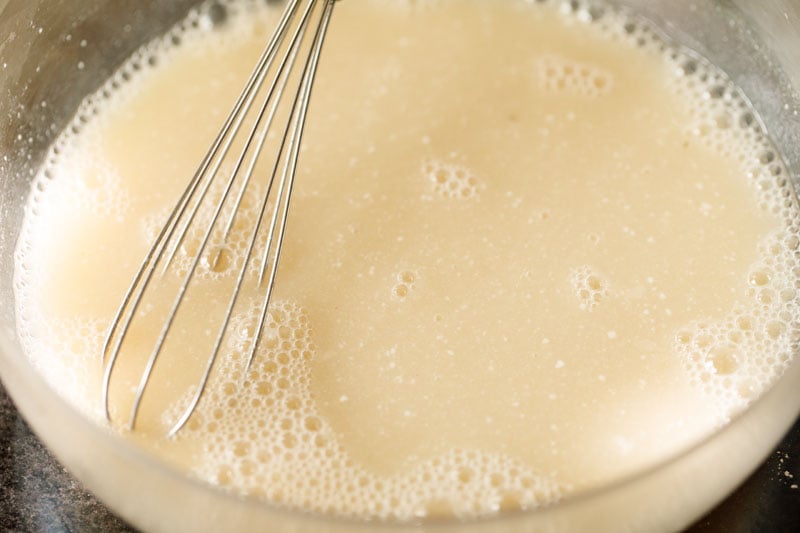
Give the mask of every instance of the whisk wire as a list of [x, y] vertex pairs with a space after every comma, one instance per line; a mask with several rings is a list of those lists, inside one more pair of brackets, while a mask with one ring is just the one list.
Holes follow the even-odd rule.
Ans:
[[[296, 0], [286, 8], [290, 13], [286, 25], [277, 29], [276, 33], [269, 43], [274, 43], [273, 49], [268, 48], [263, 55], [265, 60], [255, 72], [255, 84], [249, 85], [241, 95], [245, 97], [243, 108], [236, 110], [236, 106], [231, 116], [236, 118], [232, 130], [223, 136], [225, 141], [221, 151], [217, 145], [210, 150], [211, 160], [215, 161], [211, 172], [201, 174], [209, 176], [186, 221], [180, 233], [171, 246], [167, 259], [164, 263], [162, 273], [168, 270], [189, 229], [192, 225], [221, 166], [228, 154], [238, 134], [267, 75], [280, 48], [280, 42], [285, 36], [288, 25], [296, 14], [300, 1]], [[231, 174], [231, 180], [236, 176], [248, 151], [257, 128], [263, 116], [264, 110], [272, 98], [276, 85], [283, 74], [289, 59], [289, 52], [287, 51], [272, 83], [250, 134], [246, 137], [247, 141]], [[291, 40], [289, 50], [293, 49], [295, 45], [302, 36], [302, 31], [317, 0], [311, 0], [307, 6], [300, 23]]]
[[[287, 180], [288, 182], [280, 228], [271, 271], [260, 315], [259, 323], [247, 358], [246, 369], [250, 369], [262, 337], [269, 305], [272, 295], [283, 243], [296, 172], [302, 138], [317, 67], [335, 2], [335, 0], [328, 0], [323, 15], [314, 43], [313, 49], [306, 68], [307, 72], [297, 121], [294, 128], [291, 150], [291, 158], [287, 162], [282, 181]], [[270, 247], [266, 247], [261, 271], [259, 277], [260, 283], [263, 277]], [[294, 106], [302, 95], [298, 94]], [[275, 218], [276, 211], [273, 217], [273, 226]]]
[[[299, 51], [307, 26], [304, 22], [299, 27], [299, 37], [295, 36], [287, 52], [288, 62], [288, 68], [275, 80], [266, 97], [265, 104], [272, 100], [272, 104], [264, 126], [261, 130], [254, 150], [254, 154], [250, 159], [243, 183], [240, 189], [224, 229], [220, 247], [211, 262], [212, 268], [216, 268], [220, 259], [222, 247], [226, 246], [246, 191], [249, 185], [273, 122], [279, 108]], [[244, 155], [249, 145], [242, 152], [242, 156], [235, 167], [231, 174], [231, 180], [237, 174], [240, 169]], [[257, 126], [261, 120], [260, 115], [249, 138], [254, 138]], [[274, 176], [270, 180], [266, 195], [268, 198]], [[277, 84], [277, 90], [273, 99], [272, 94], [276, 89]]]
[[[106, 419], [111, 420], [109, 395], [112, 375], [125, 339], [159, 263], [167, 270], [186, 237], [231, 147], [285, 40], [291, 22], [295, 17], [303, 0], [292, 0], [283, 12], [277, 27], [229, 116], [142, 262], [111, 325], [103, 347], [102, 358], [105, 367], [102, 386], [102, 397]], [[281, 216], [269, 279], [260, 315], [258, 329], [245, 365], [249, 371], [264, 326], [273, 289], [285, 231], [301, 142], [313, 83], [324, 39], [336, 0], [324, 0], [325, 4], [292, 106], [256, 224], [225, 315], [201, 379], [188, 406], [170, 431], [168, 436], [173, 436], [185, 426], [200, 401], [229, 326], [265, 216], [280, 161], [284, 160], [284, 168], [278, 189], [278, 196], [273, 202], [274, 209], [259, 277], [259, 285], [263, 284], [264, 275], [275, 236], [276, 222], [280, 211]], [[228, 220], [224, 227], [222, 243], [211, 261], [211, 268], [217, 267], [222, 249], [227, 242], [292, 72], [310, 17], [319, 0], [309, 0], [288, 45], [232, 171], [228, 178], [196, 254], [175, 298], [139, 381], [128, 422], [128, 430], [134, 430], [141, 402], [155, 366], [228, 199], [249, 154], [249, 160]], [[290, 128], [292, 132], [288, 150], [284, 153]], [[173, 245], [164, 259], [170, 241]], [[271, 110], [264, 122], [267, 107]], [[176, 231], [183, 218], [186, 222]]]
[[[200, 382], [187, 407], [167, 435], [171, 437], [178, 433], [186, 424], [195, 410], [205, 390], [213, 367], [218, 356], [236, 306], [269, 202], [277, 171], [284, 150], [289, 129], [293, 130], [288, 156], [284, 158], [287, 164], [281, 177], [277, 195], [276, 207], [279, 199], [284, 198], [281, 230], [285, 228], [292, 185], [289, 185], [287, 195], [283, 194], [287, 181], [293, 183], [299, 151], [293, 147], [298, 146], [304, 126], [310, 96], [310, 92], [319, 59], [319, 53], [332, 11], [334, 0], [327, 0], [323, 16], [317, 29], [312, 46], [312, 52], [309, 56], [304, 67], [301, 84], [289, 113], [290, 118], [284, 131], [276, 160], [267, 187], [267, 191], [263, 196], [259, 214], [248, 245], [226, 313], [220, 328]], [[273, 271], [260, 314], [260, 324], [265, 320], [271, 295], [281, 248], [282, 234], [279, 238], [273, 261]], [[244, 374], [245, 378], [251, 367], [253, 348], [248, 356]], [[269, 229], [267, 252], [273, 239], [274, 225]], [[292, 62], [299, 47], [299, 40], [296, 48], [292, 48]], [[258, 144], [262, 144], [266, 133], [265, 127]], [[248, 171], [251, 172], [255, 163], [252, 159]], [[279, 95], [270, 113], [274, 114]], [[257, 338], [263, 331], [263, 326], [254, 338]], [[279, 96], [286, 83], [282, 83]], [[288, 172], [290, 159], [292, 171]], [[251, 346], [256, 346], [256, 339]], [[302, 33], [307, 27], [303, 25]], [[289, 79], [287, 74], [284, 80]]]
[[[265, 111], [272, 97], [279, 78], [283, 75], [291, 55], [291, 51], [295, 46], [299, 46], [299, 38], [303, 33], [303, 29], [316, 2], [312, 0], [308, 5], [281, 64], [276, 79], [270, 88], [235, 166], [235, 168], [226, 184], [221, 200], [217, 204], [209, 224], [187, 274], [179, 289], [170, 312], [147, 362], [136, 391], [129, 420], [129, 429], [133, 429], [145, 391], [151, 378], [154, 367], [163, 349], [166, 340], [184, 302], [186, 293], [199, 265], [224, 206], [229, 196], [238, 173], [252, 143], [255, 133], [264, 117]], [[180, 245], [200, 208], [217, 172], [231, 145], [251, 105], [257, 91], [256, 85], [242, 115], [238, 119], [233, 132], [226, 142], [223, 151], [218, 157], [212, 173], [207, 180], [183, 230], [176, 240], [176, 245]], [[201, 395], [206, 386], [204, 386], [197, 389]], [[225, 322], [229, 321], [229, 317], [225, 317]], [[264, 76], [258, 78], [263, 82]], [[224, 335], [224, 328], [220, 335]]]
[[[292, 0], [283, 12], [276, 28], [234, 106], [191, 180], [179, 199], [140, 266], [120, 305], [104, 342], [101, 360], [105, 367], [102, 386], [102, 401], [106, 419], [110, 421], [109, 388], [112, 374], [123, 343], [142, 300], [145, 290], [149, 285], [157, 265], [162, 258], [167, 245], [192, 198], [224, 141], [234, 129], [231, 137], [237, 133], [241, 120], [234, 128], [234, 122], [245, 115], [248, 111], [255, 93], [254, 88], [258, 87], [269, 69], [289, 25], [297, 10], [300, 0]], [[108, 350], [116, 337], [113, 349]], [[170, 264], [172, 260], [171, 255], [166, 264]]]

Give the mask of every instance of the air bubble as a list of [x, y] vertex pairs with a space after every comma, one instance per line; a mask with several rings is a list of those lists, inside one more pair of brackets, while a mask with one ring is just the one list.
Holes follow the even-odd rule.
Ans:
[[399, 299], [403, 299], [407, 297], [409, 293], [409, 287], [403, 284], [401, 284], [394, 287], [392, 292], [394, 296]]
[[709, 359], [715, 373], [719, 375], [728, 375], [734, 373], [738, 367], [738, 361], [737, 356], [734, 350], [731, 346], [720, 346], [715, 348], [711, 351]]
[[785, 329], [785, 325], [781, 322], [777, 321], [770, 321], [767, 325], [767, 333], [771, 339], [778, 339], [783, 333]]
[[762, 164], [766, 165], [773, 162], [775, 160], [775, 156], [774, 152], [768, 150], [763, 152], [759, 155], [759, 160]]
[[707, 95], [710, 98], [715, 99], [719, 99], [726, 95], [726, 87], [719, 85], [715, 86], [708, 90]]
[[211, 27], [218, 27], [224, 24], [228, 19], [228, 12], [227, 8], [223, 5], [215, 2], [209, 6], [207, 13], [208, 20]]
[[499, 510], [504, 513], [507, 512], [518, 511], [522, 509], [523, 505], [519, 494], [515, 492], [505, 492], [501, 496], [499, 504]]
[[769, 272], [765, 270], [759, 270], [752, 273], [749, 278], [750, 285], [761, 287], [768, 285], [770, 281], [771, 277]]
[[405, 271], [398, 274], [398, 280], [408, 285], [413, 284], [416, 280], [416, 273], [409, 271]]
[[570, 277], [571, 284], [578, 298], [580, 308], [584, 310], [591, 311], [608, 296], [608, 284], [604, 277], [596, 272], [589, 266], [582, 266], [572, 270]]
[[684, 75], [689, 76], [697, 72], [698, 66], [696, 61], [691, 59], [684, 62], [681, 67], [681, 73]]

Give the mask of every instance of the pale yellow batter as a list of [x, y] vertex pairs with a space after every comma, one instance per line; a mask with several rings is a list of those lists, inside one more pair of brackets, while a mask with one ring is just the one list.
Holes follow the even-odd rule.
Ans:
[[[348, 1], [338, 3], [318, 76], [268, 331], [246, 383], [241, 376], [256, 317], [247, 304], [239, 308], [207, 395], [187, 428], [171, 441], [163, 437], [188, 397], [214, 336], [257, 206], [253, 195], [232, 238], [230, 264], [213, 271], [204, 262], [190, 311], [175, 330], [144, 403], [139, 431], [128, 435], [176, 465], [213, 484], [302, 508], [357, 516], [407, 519], [428, 514], [484, 515], [511, 508], [532, 508], [614, 479], [675, 452], [715, 428], [762, 391], [786, 364], [797, 328], [795, 208], [773, 176], [783, 169], [733, 87], [714, 69], [660, 43], [645, 25], [607, 11], [594, 23], [585, 11], [519, 1]], [[64, 137], [32, 197], [18, 259], [17, 286], [22, 331], [30, 356], [54, 386], [89, 415], [100, 418], [100, 348], [106, 329], [146, 249], [228, 111], [276, 18], [274, 6], [236, 14], [251, 4], [238, 2], [221, 28], [188, 31], [179, 47], [151, 44], [136, 61], [157, 57], [107, 101], [93, 97], [83, 110], [98, 110], [78, 135]], [[199, 229], [190, 237], [127, 345], [112, 392], [115, 418], [123, 421], [170, 286], [191, 259]]]

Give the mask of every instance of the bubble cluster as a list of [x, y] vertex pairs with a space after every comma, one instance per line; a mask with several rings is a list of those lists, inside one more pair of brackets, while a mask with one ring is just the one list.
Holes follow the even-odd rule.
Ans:
[[598, 66], [579, 62], [563, 57], [555, 55], [544, 55], [536, 60], [535, 70], [540, 87], [548, 92], [565, 93], [593, 98], [609, 93], [613, 87], [613, 76]]
[[416, 281], [417, 283], [418, 274], [411, 270], [405, 270], [396, 274], [395, 279], [396, 282], [392, 289], [392, 295], [395, 299], [404, 300], [415, 287]]
[[580, 24], [587, 30], [596, 31], [603, 37], [658, 54], [662, 57], [667, 71], [668, 82], [691, 118], [685, 127], [686, 140], [684, 146], [688, 148], [697, 144], [738, 162], [760, 194], [762, 208], [780, 216], [789, 223], [796, 214], [791, 185], [786, 182], [787, 170], [757, 114], [743, 93], [723, 71], [693, 51], [670, 41], [661, 30], [648, 21], [636, 17], [624, 11], [610, 9], [601, 2], [569, 0], [544, 0], [539, 3], [556, 7], [567, 24]]
[[[686, 126], [686, 148], [696, 143], [737, 162], [758, 196], [760, 208], [781, 219], [783, 229], [763, 240], [759, 250], [760, 263], [754, 266], [744, 283], [747, 287], [745, 296], [727, 316], [717, 321], [700, 321], [689, 324], [676, 334], [675, 346], [694, 385], [701, 389], [713, 403], [724, 422], [758, 398], [781, 375], [792, 359], [800, 338], [800, 309], [797, 302], [798, 278], [800, 274], [800, 255], [798, 251], [800, 224], [795, 196], [784, 165], [757, 115], [741, 92], [724, 72], [691, 51], [676, 47], [667, 47], [654, 30], [647, 30], [653, 37], [646, 41], [651, 46], [658, 46], [672, 74], [669, 79], [673, 89], [681, 98], [692, 120]], [[648, 26], [628, 24], [624, 28], [627, 35], [634, 35]]]
[[583, 30], [596, 32], [608, 41], [619, 42], [650, 51], [667, 55], [673, 52], [678, 47], [668, 42], [660, 29], [647, 20], [639, 17], [624, 9], [615, 8], [600, 0], [537, 0], [537, 3], [555, 8], [562, 16], [562, 21], [569, 26], [580, 25]]
[[[65, 204], [74, 208], [90, 210], [99, 216], [116, 220], [121, 219], [129, 210], [129, 194], [122, 185], [118, 173], [107, 164], [91, 158], [81, 157], [66, 157], [57, 159], [53, 158], [54, 164], [41, 173], [34, 184], [27, 209], [30, 216], [35, 216], [40, 212], [56, 209], [58, 204]], [[75, 180], [73, 176], [80, 176]]]
[[699, 143], [711, 150], [737, 161], [759, 196], [761, 208], [781, 218], [788, 227], [795, 223], [797, 206], [792, 186], [787, 180], [788, 172], [776, 149], [766, 134], [760, 120], [748, 103], [746, 98], [727, 76], [705, 60], [689, 54], [675, 54], [670, 57], [675, 74], [673, 81], [675, 90], [686, 104], [693, 120], [686, 128], [687, 146], [694, 142]]
[[[770, 151], [769, 143], [764, 137], [760, 122], [748, 104], [744, 96], [725, 74], [705, 60], [688, 53], [677, 53], [670, 56], [669, 61], [674, 74], [672, 80], [674, 90], [681, 96], [694, 120], [686, 126], [687, 137], [706, 146], [719, 153], [739, 159], [744, 164], [745, 153], [756, 151]], [[762, 159], [758, 154], [757, 160]], [[773, 161], [764, 161], [768, 164]]]
[[477, 178], [470, 169], [453, 163], [448, 163], [438, 160], [430, 160], [425, 163], [422, 168], [423, 175], [431, 185], [436, 194], [446, 198], [460, 199], [471, 199], [477, 197], [481, 188], [481, 184]]
[[[202, 247], [207, 229], [211, 224], [218, 205], [222, 200], [224, 180], [214, 181], [192, 224], [181, 242], [174, 263], [175, 271], [184, 276], [202, 248], [201, 260], [195, 274], [202, 279], [233, 278], [237, 276], [247, 255], [261, 208], [264, 194], [264, 184], [251, 182], [236, 209], [236, 199], [232, 193], [225, 202], [212, 232], [206, 245]], [[260, 268], [262, 256], [267, 244], [269, 224], [262, 224], [247, 266], [249, 275], [255, 275]], [[160, 225], [150, 225], [150, 232], [153, 228], [160, 229]], [[231, 220], [230, 231], [225, 232]], [[272, 210], [271, 205], [266, 209]]]
[[570, 282], [574, 290], [579, 302], [580, 309], [588, 311], [591, 311], [607, 297], [609, 289], [607, 280], [590, 266], [584, 265], [572, 270], [570, 274]]
[[[177, 249], [170, 267], [178, 276], [186, 276], [202, 247], [201, 259], [193, 275], [202, 280], [234, 279], [239, 273], [253, 237], [253, 233], [261, 211], [265, 188], [264, 183], [250, 182], [239, 200], [239, 183], [229, 193], [207, 242], [203, 245], [207, 230], [211, 225], [218, 206], [222, 201], [226, 180], [221, 178], [230, 176], [232, 164], [224, 164], [219, 171], [220, 178], [213, 180], [202, 202], [193, 217], [191, 226], [185, 226], [188, 215], [184, 216], [178, 226], [179, 230], [186, 229], [185, 234], [179, 237], [180, 231], [176, 232], [167, 250]], [[173, 207], [169, 206], [162, 209], [154, 210], [139, 220], [140, 232], [145, 243], [153, 243], [166, 222]], [[269, 224], [262, 223], [247, 265], [248, 276], [255, 276], [260, 270], [262, 257], [267, 244]], [[273, 207], [270, 202], [267, 208], [268, 213]]]
[[800, 284], [797, 280], [800, 273], [800, 259], [797, 236], [778, 231], [761, 244], [762, 262], [753, 267], [747, 277], [748, 286], [744, 300], [722, 320], [710, 322], [699, 321], [689, 324], [676, 334], [675, 344], [693, 383], [707, 394], [725, 420], [739, 412], [764, 392], [785, 369], [791, 361], [800, 341], [800, 302], [797, 297]]

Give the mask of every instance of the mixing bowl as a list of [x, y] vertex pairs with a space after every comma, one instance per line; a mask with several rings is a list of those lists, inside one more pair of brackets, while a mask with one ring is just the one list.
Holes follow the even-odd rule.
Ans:
[[[0, 0], [0, 377], [26, 419], [55, 455], [104, 502], [133, 524], [147, 531], [313, 531], [392, 530], [410, 527], [441, 531], [649, 531], [681, 529], [722, 499], [762, 461], [800, 412], [800, 359], [796, 359], [772, 389], [723, 429], [676, 455], [631, 476], [598, 489], [577, 494], [552, 507], [466, 523], [446, 522], [412, 526], [367, 524], [279, 509], [262, 502], [233, 496], [187, 478], [78, 414], [49, 389], [22, 353], [16, 331], [13, 289], [13, 254], [30, 185], [50, 143], [69, 122], [80, 101], [99, 86], [131, 52], [181, 19], [197, 0], [142, 0], [134, 3], [105, 0]], [[658, 24], [668, 36], [693, 48], [724, 70], [747, 93], [783, 156], [793, 183], [800, 174], [800, 117], [798, 113], [800, 78], [800, 2], [721, 0], [704, 2], [641, 0], [624, 3]]]

